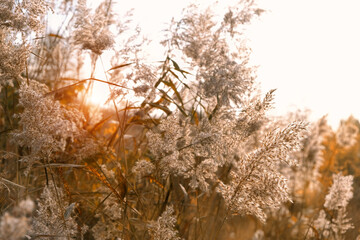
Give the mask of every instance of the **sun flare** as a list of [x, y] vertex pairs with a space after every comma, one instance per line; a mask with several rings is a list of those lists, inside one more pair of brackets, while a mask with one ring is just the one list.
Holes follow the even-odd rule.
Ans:
[[89, 103], [90, 103], [94, 105], [104, 105], [110, 94], [110, 91], [108, 85], [104, 83], [95, 81], [94, 83], [93, 81], [89, 94], [88, 99]]

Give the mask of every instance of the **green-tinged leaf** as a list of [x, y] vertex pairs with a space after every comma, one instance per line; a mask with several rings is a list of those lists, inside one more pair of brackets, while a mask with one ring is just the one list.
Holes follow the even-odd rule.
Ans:
[[160, 89], [159, 90], [162, 94], [163, 92], [163, 97], [168, 101], [176, 105], [177, 107], [181, 112], [184, 116], [187, 116], [186, 111], [185, 113], [184, 107], [179, 106], [166, 92]]
[[172, 75], [179, 80], [180, 80], [180, 79], [176, 73], [175, 73], [171, 70], [169, 70]]
[[181, 69], [179, 66], [174, 60], [170, 59], [172, 62], [175, 70], [178, 71], [186, 78], [186, 75], [183, 73], [189, 74], [190, 74], [190, 73], [186, 71]]
[[186, 116], [188, 115], [186, 114], [184, 104], [180, 94], [177, 89], [175, 85], [171, 80], [170, 78], [169, 81], [164, 81], [164, 85], [165, 84], [170, 87], [172, 88], [180, 102], [181, 106], [180, 106], [173, 100], [172, 99], [172, 103], [174, 103], [182, 113], [185, 117]]
[[166, 76], [168, 72], [169, 71], [165, 71], [163, 74], [155, 84], [154, 87], [157, 88], [158, 86], [163, 80]]
[[151, 106], [157, 108], [163, 111], [168, 115], [170, 115], [172, 112], [165, 106], [154, 103], [147, 103]]
[[165, 100], [169, 102], [173, 102], [172, 98], [163, 90], [161, 89], [157, 89], [163, 94], [162, 98], [161, 98], [155, 103], [160, 103], [164, 101]]
[[171, 74], [181, 82], [186, 88], [190, 89], [190, 87], [179, 78], [177, 74], [176, 74], [171, 70], [169, 70]]
[[174, 91], [182, 106], [182, 107], [184, 106], [183, 101], [180, 94], [177, 89], [177, 88], [173, 82], [172, 83], [171, 79], [168, 79], [170, 80], [165, 82], [164, 80], [164, 84], [165, 84], [171, 88], [172, 88], [173, 92]]
[[[164, 100], [168, 100], [169, 102], [169, 100], [164, 98], [167, 97], [163, 95], [159, 100], [154, 103], [158, 104], [162, 103]], [[141, 106], [142, 110], [146, 105], [147, 104], [149, 103], [145, 100], [145, 101], [142, 102]], [[148, 114], [149, 109], [144, 109], [146, 114], [147, 112]]]
[[128, 66], [134, 63], [126, 63], [124, 64], [118, 65], [113, 67], [108, 70], [109, 71], [121, 68]]
[[181, 70], [179, 66], [174, 60], [170, 59], [171, 60], [173, 64], [175, 69], [177, 70]]
[[74, 202], [75, 203], [71, 203], [66, 209], [64, 214], [64, 218], [65, 220], [69, 218], [70, 217], [72, 212], [74, 208], [76, 203]]

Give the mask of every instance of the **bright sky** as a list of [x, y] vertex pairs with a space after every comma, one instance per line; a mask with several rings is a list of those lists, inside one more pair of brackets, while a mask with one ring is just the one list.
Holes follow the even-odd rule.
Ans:
[[[360, 101], [360, 13], [360, 0], [259, 0], [258, 6], [268, 11], [260, 19], [252, 24], [246, 34], [253, 52], [252, 56], [254, 64], [259, 65], [258, 72], [258, 80], [261, 84], [263, 93], [277, 87], [274, 114], [281, 114], [298, 109], [310, 109], [313, 113], [310, 119], [315, 120], [326, 114], [331, 125], [337, 127], [339, 120], [347, 118], [351, 113], [360, 120], [360, 110], [357, 105]], [[124, 2], [118, 5], [122, 13], [131, 8], [135, 8], [134, 19], [151, 38], [157, 38], [167, 22], [173, 17], [179, 17], [183, 8], [192, 0], [175, 1], [165, 0], [133, 0]], [[208, 0], [199, 0], [196, 2], [215, 2]], [[223, 5], [229, 1], [219, 1]]]
[[360, 1], [356, 0], [269, 0], [260, 5], [270, 11], [261, 18], [261, 22], [254, 24], [248, 35], [251, 40], [254, 60], [259, 65], [258, 78], [264, 89], [278, 88], [275, 98], [277, 113], [281, 114], [297, 108], [308, 108], [312, 110], [312, 119], [316, 119], [327, 113], [329, 122], [333, 127], [337, 127], [339, 120], [346, 118], [351, 114], [360, 120], [360, 110], [358, 106], [360, 102], [360, 9]]

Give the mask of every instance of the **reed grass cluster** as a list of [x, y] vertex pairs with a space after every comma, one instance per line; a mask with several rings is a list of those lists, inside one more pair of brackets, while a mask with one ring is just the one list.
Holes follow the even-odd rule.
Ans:
[[[327, 133], [325, 120], [312, 124], [299, 117], [272, 119], [266, 113], [272, 106], [275, 89], [264, 95], [258, 93], [255, 82], [256, 77], [255, 68], [249, 64], [250, 50], [244, 42], [243, 28], [264, 11], [251, 0], [241, 1], [219, 17], [211, 6], [205, 10], [194, 4], [185, 9], [182, 18], [173, 20], [160, 42], [164, 50], [163, 61], [154, 61], [145, 56], [148, 41], [129, 19], [132, 15], [118, 16], [114, 10], [112, 0], [105, 0], [93, 10], [86, 1], [0, 0], [0, 157], [0, 239], [102, 239], [106, 240], [115, 239], [280, 239], [265, 227], [269, 221], [294, 221], [290, 207], [306, 201], [300, 190], [318, 185], [324, 160], [322, 143]], [[352, 182], [354, 177], [338, 175], [333, 176], [334, 183], [325, 199], [324, 210], [306, 214], [287, 232], [289, 238], [341, 239], [352, 226], [346, 214], [346, 207], [353, 195]], [[354, 121], [343, 125], [337, 134], [338, 146], [354, 146], [358, 130]], [[96, 107], [88, 100], [95, 82], [106, 85], [110, 93], [105, 107]], [[50, 14], [63, 21], [58, 30], [51, 27]], [[103, 55], [111, 53], [111, 69], [104, 69]], [[98, 65], [103, 68], [104, 79], [97, 78]], [[240, 228], [247, 224], [256, 224], [251, 230]], [[333, 211], [335, 215], [329, 215], [325, 210]]]

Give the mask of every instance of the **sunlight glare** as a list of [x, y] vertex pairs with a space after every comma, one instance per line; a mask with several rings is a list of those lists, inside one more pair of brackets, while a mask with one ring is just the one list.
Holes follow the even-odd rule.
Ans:
[[96, 82], [93, 82], [92, 87], [89, 93], [88, 100], [91, 104], [96, 105], [104, 105], [110, 94], [109, 88], [107, 84], [106, 83], [98, 82], [94, 81]]

